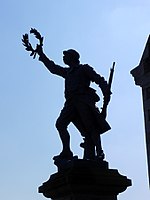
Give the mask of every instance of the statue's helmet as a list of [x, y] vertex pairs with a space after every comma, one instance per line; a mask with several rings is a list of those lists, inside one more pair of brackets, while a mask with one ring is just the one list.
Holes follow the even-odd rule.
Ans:
[[80, 56], [78, 52], [77, 51], [73, 49], [71, 49], [63, 51], [63, 54], [66, 55], [71, 55], [75, 60], [79, 60]]

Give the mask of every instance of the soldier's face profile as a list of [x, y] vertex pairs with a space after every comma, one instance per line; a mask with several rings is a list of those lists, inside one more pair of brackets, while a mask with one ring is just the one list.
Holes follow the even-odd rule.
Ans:
[[68, 65], [71, 64], [71, 56], [69, 55], [64, 55], [63, 58], [63, 62]]

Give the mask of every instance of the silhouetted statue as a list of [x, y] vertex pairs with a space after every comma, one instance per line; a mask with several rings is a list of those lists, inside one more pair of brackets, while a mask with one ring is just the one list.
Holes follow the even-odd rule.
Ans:
[[[65, 79], [65, 98], [66, 100], [63, 108], [56, 122], [56, 127], [59, 133], [63, 148], [61, 153], [57, 156], [54, 157], [54, 160], [59, 159], [64, 159], [69, 160], [73, 158], [73, 154], [70, 148], [70, 137], [69, 133], [67, 129], [68, 125], [72, 122], [79, 131], [84, 138], [84, 143], [81, 143], [81, 145], [84, 149], [84, 158], [87, 159], [96, 159], [94, 158], [102, 159], [104, 158], [104, 154], [102, 149], [100, 135], [109, 130], [110, 130], [110, 127], [106, 120], [105, 121], [106, 114], [100, 112], [96, 105], [96, 104], [100, 99], [95, 90], [89, 86], [91, 82], [95, 82], [100, 88], [103, 94], [105, 103], [108, 104], [111, 94], [110, 89], [107, 83], [102, 76], [96, 73], [92, 67], [87, 64], [80, 64], [79, 60], [80, 56], [76, 50], [72, 49], [67, 50], [63, 52], [63, 62], [69, 67], [62, 67], [56, 64], [52, 60], [47, 57], [43, 51], [42, 44], [43, 38], [38, 36], [37, 38], [40, 39], [40, 44], [36, 46], [36, 50], [31, 49], [27, 49], [30, 45], [29, 41], [25, 43], [25, 34], [23, 38], [24, 45], [28, 51], [32, 51], [32, 55], [39, 54], [39, 59], [46, 67], [51, 73], [59, 76]], [[31, 28], [33, 34], [37, 34], [32, 30], [36, 30]]]

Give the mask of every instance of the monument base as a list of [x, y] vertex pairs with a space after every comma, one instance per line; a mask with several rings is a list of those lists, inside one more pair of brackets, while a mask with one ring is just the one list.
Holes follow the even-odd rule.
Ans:
[[97, 161], [77, 159], [76, 160], [68, 161], [64, 169], [50, 176], [50, 179], [46, 182], [44, 182], [42, 186], [39, 187], [39, 193], [43, 193], [44, 197], [50, 198], [54, 200], [117, 200], [117, 195], [122, 192], [126, 190], [128, 186], [131, 186], [131, 180], [124, 176], [119, 174], [117, 170], [108, 168], [108, 163], [105, 161]]

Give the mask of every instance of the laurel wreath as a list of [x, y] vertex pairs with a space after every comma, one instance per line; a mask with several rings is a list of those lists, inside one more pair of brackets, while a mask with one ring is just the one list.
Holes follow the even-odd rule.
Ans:
[[30, 56], [33, 56], [33, 60], [34, 59], [36, 58], [37, 50], [38, 46], [43, 46], [43, 38], [39, 32], [34, 28], [31, 28], [30, 33], [30, 34], [34, 34], [35, 37], [39, 40], [39, 44], [37, 44], [35, 49], [34, 49], [29, 41], [29, 37], [27, 33], [23, 35], [22, 42], [22, 44], [26, 47], [24, 48], [28, 51], [32, 51], [31, 52]]

